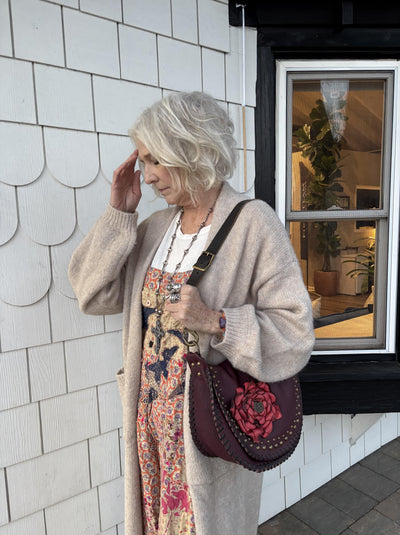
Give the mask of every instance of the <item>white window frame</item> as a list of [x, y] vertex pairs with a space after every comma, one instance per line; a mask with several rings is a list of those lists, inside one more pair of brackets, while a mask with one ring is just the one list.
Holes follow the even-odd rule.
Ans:
[[397, 305], [398, 251], [400, 200], [400, 151], [398, 134], [400, 127], [400, 109], [398, 105], [398, 100], [400, 96], [400, 61], [388, 60], [277, 60], [276, 69], [276, 167], [275, 171], [276, 183], [276, 211], [283, 224], [288, 227], [286, 216], [287, 182], [286, 178], [287, 158], [287, 82], [289, 73], [313, 72], [318, 73], [338, 71], [342, 72], [347, 70], [351, 73], [357, 71], [369, 71], [373, 72], [386, 71], [393, 72], [393, 99], [392, 148], [390, 160], [390, 178], [388, 232], [387, 279], [386, 298], [386, 336], [384, 347], [379, 349], [375, 348], [367, 349], [347, 349], [317, 350], [312, 353], [316, 355], [343, 354], [358, 354], [395, 353], [395, 348], [397, 313]]

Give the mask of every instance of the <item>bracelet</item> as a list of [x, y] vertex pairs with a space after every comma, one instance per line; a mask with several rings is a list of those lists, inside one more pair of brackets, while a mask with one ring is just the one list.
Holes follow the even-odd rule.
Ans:
[[224, 337], [226, 328], [226, 317], [224, 312], [222, 311], [220, 311], [221, 315], [219, 319], [219, 325], [223, 332], [222, 334], [222, 338]]

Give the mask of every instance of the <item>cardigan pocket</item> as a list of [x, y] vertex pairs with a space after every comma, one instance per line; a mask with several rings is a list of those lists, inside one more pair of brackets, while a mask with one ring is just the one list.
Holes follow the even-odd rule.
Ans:
[[120, 396], [122, 401], [123, 401], [124, 395], [125, 379], [124, 368], [120, 368], [117, 372], [116, 375]]

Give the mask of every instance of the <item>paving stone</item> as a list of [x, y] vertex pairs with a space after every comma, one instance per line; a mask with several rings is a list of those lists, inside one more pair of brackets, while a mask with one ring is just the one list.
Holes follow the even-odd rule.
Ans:
[[357, 520], [363, 515], [370, 511], [377, 503], [377, 501], [351, 486], [344, 481], [336, 478], [325, 485], [316, 491], [315, 494], [316, 495], [345, 513], [349, 515], [352, 519]]
[[391, 456], [385, 454], [380, 451], [378, 451], [363, 459], [360, 463], [361, 465], [366, 467], [400, 484], [400, 459], [396, 460]]
[[291, 507], [289, 511], [299, 519], [319, 533], [325, 535], [339, 535], [355, 521], [351, 517], [320, 498], [312, 494]]
[[381, 502], [389, 496], [399, 488], [398, 484], [375, 472], [366, 467], [359, 464], [357, 464], [339, 476], [339, 478], [355, 488]]
[[351, 530], [360, 535], [400, 535], [400, 525], [381, 514], [377, 511], [373, 510], [351, 526]]
[[392, 495], [382, 502], [375, 507], [376, 510], [384, 515], [389, 518], [395, 521], [400, 523], [400, 491], [398, 491]]
[[395, 480], [400, 458], [400, 437], [386, 445], [313, 493], [283, 512], [258, 527], [258, 535], [400, 535], [400, 490], [399, 485]]
[[400, 460], [400, 437], [383, 446], [379, 451], [387, 455], [389, 455], [395, 458], [396, 459]]
[[318, 535], [318, 532], [317, 532], [305, 524], [293, 515], [286, 511], [285, 511], [259, 526], [258, 535], [287, 535], [291, 534], [302, 535]]

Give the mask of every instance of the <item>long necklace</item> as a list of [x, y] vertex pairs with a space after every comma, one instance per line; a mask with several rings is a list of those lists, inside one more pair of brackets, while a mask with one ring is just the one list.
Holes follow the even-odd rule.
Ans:
[[[161, 284], [173, 247], [179, 226], [181, 227], [184, 209], [182, 206], [180, 213], [167, 253], [166, 257], [163, 263], [161, 271], [157, 281], [156, 296], [156, 325], [150, 329], [155, 336], [155, 354], [158, 355], [159, 353], [162, 338], [165, 336], [165, 332], [162, 327], [161, 322], [161, 318], [163, 311], [163, 306], [164, 300], [160, 299], [161, 293]], [[167, 291], [180, 291], [180, 284], [172, 282], [174, 277], [180, 268], [183, 261], [189, 252], [194, 243], [197, 239], [202, 229], [205, 225], [209, 217], [213, 210], [216, 200], [215, 199], [206, 216], [200, 225], [197, 231], [193, 236], [189, 245], [184, 251], [181, 260], [176, 265], [174, 271], [168, 279]]]

